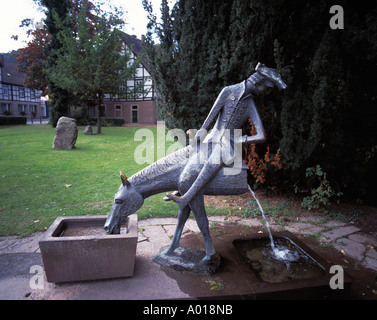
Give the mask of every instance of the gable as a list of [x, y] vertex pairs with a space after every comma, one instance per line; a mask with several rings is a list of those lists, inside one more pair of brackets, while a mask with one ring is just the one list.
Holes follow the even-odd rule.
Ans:
[[141, 62], [144, 67], [144, 68], [149, 69], [147, 56], [143, 54], [143, 42], [134, 35], [130, 35], [126, 33], [123, 32], [123, 39], [125, 43], [125, 44], [131, 51], [134, 56], [135, 57], [140, 58]]

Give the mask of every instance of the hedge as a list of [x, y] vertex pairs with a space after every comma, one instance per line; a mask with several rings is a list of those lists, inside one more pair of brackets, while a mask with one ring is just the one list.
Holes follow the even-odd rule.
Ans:
[[[108, 126], [121, 126], [126, 123], [125, 122], [124, 118], [108, 117], [101, 117], [101, 125], [105, 127]], [[97, 124], [97, 118], [93, 117], [89, 117], [91, 118], [83, 118], [77, 119], [76, 117], [77, 125], [82, 126], [91, 125], [93, 126]]]
[[5, 116], [7, 117], [0, 117], [0, 125], [26, 125], [27, 123], [27, 118], [25, 117], [9, 116]]
[[[101, 117], [101, 125], [106, 127], [107, 126], [121, 126], [126, 123], [124, 118], [114, 117]], [[90, 121], [94, 123], [95, 125], [97, 122], [97, 118], [90, 118]]]

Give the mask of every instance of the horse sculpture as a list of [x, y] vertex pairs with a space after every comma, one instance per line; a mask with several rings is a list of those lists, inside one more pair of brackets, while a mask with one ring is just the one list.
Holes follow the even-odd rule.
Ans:
[[[122, 183], [114, 198], [114, 202], [110, 213], [105, 224], [105, 231], [112, 234], [120, 233], [120, 226], [124, 218], [134, 213], [143, 205], [144, 199], [156, 194], [173, 190], [178, 190], [180, 194], [184, 194], [192, 184], [203, 166], [197, 158], [198, 154], [194, 146], [190, 145], [161, 159], [128, 178], [121, 172], [121, 179]], [[209, 230], [209, 225], [204, 204], [204, 195], [236, 195], [243, 194], [248, 191], [247, 178], [247, 165], [240, 168], [225, 168], [223, 169], [234, 170], [237, 174], [224, 173], [224, 170], [220, 170], [216, 175], [192, 201], [186, 207], [179, 210], [177, 226], [170, 246], [166, 253], [173, 255], [175, 249], [179, 247], [179, 243], [182, 231], [191, 211], [192, 211], [205, 242], [206, 255], [203, 260], [210, 260], [215, 251], [212, 242]], [[190, 179], [182, 179], [182, 173], [189, 161], [191, 175]]]
[[[179, 205], [178, 222], [170, 247], [163, 253], [174, 257], [174, 251], [178, 248], [182, 231], [191, 211], [194, 215], [205, 242], [206, 256], [201, 260], [208, 263], [215, 252], [209, 231], [209, 225], [204, 204], [204, 195], [238, 195], [248, 192], [247, 177], [247, 166], [241, 161], [234, 161], [235, 158], [242, 159], [242, 148], [235, 148], [246, 144], [264, 142], [266, 138], [262, 122], [254, 102], [254, 96], [269, 94], [275, 86], [280, 90], [287, 87], [277, 70], [269, 68], [259, 62], [253, 74], [246, 80], [240, 83], [223, 88], [202, 127], [197, 133], [196, 138], [198, 145], [190, 145], [159, 160], [127, 179], [125, 175], [121, 174], [122, 183], [115, 197], [111, 211], [105, 224], [105, 230], [109, 233], [119, 233], [122, 219], [135, 212], [142, 206], [144, 199], [152, 195], [173, 190], [178, 190], [180, 195], [167, 194], [167, 198], [175, 201]], [[252, 121], [256, 130], [257, 134], [252, 136], [245, 136], [237, 135], [248, 119]], [[207, 157], [203, 162], [201, 145], [206, 145]], [[207, 131], [214, 122], [213, 130], [207, 135]], [[226, 148], [230, 153], [223, 152]], [[237, 168], [236, 162], [240, 163]]]

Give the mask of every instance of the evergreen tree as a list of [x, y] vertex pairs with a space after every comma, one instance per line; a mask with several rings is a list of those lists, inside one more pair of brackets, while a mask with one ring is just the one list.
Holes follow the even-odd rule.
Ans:
[[[221, 0], [179, 0], [170, 12], [166, 1], [162, 1], [162, 21], [158, 24], [156, 17], [150, 14], [150, 33], [146, 41], [152, 45], [153, 33], [159, 37], [159, 44], [153, 48], [149, 47], [149, 56], [159, 95], [158, 107], [161, 119], [165, 120], [168, 126], [186, 129], [200, 127], [222, 87], [240, 82], [250, 75], [259, 61], [278, 69], [288, 86], [287, 91], [259, 99], [258, 103], [268, 137], [268, 144], [257, 145], [256, 150], [261, 155], [270, 150], [276, 152], [280, 149], [282, 170], [272, 172], [278, 187], [293, 190], [294, 186], [303, 189], [313, 187], [306, 174], [308, 168], [320, 166], [334, 189], [347, 195], [376, 201], [372, 191], [377, 165], [377, 138], [375, 132], [375, 124], [377, 120], [377, 101], [374, 76], [377, 72], [376, 40], [377, 20], [377, 6], [375, 1], [360, 5], [349, 0], [339, 1], [344, 10], [345, 30], [331, 30], [329, 23], [332, 16], [329, 11], [333, 4], [330, 0], [319, 1], [281, 0], [272, 1], [256, 0]], [[143, 0], [145, 7], [151, 12], [148, 2]]]
[[[134, 76], [138, 62], [129, 63], [130, 52], [125, 49], [121, 31], [117, 28], [124, 23], [116, 14], [107, 14], [98, 9], [91, 19], [87, 15], [87, 4], [82, 0], [78, 5], [76, 15], [68, 15], [62, 21], [57, 14], [53, 16], [59, 29], [58, 38], [61, 44], [61, 48], [53, 51], [56, 61], [55, 66], [46, 70], [49, 78], [59, 87], [77, 96], [82, 101], [97, 101], [97, 134], [101, 133], [101, 107], [105, 93], [125, 96], [132, 92], [121, 92], [120, 86], [128, 79]], [[71, 21], [74, 27], [68, 26]]]
[[[61, 48], [61, 44], [58, 38], [58, 34], [60, 30], [53, 17], [54, 12], [60, 19], [64, 19], [71, 8], [72, 8], [70, 0], [40, 0], [40, 4], [46, 8], [46, 17], [44, 21], [47, 31], [50, 36], [48, 43], [44, 50], [44, 56], [47, 57], [46, 68], [54, 68], [56, 61], [56, 57], [53, 52]], [[67, 91], [56, 85], [56, 83], [47, 77], [48, 92], [50, 100], [49, 104], [50, 122], [54, 128], [55, 127], [59, 118], [62, 116], [67, 116], [68, 114], [69, 107], [74, 99], [74, 96]]]

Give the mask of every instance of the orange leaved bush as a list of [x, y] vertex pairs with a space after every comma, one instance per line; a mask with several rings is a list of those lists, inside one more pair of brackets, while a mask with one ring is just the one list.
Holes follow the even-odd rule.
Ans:
[[[270, 148], [271, 147], [267, 146], [267, 150], [264, 156], [260, 157], [256, 151], [256, 144], [251, 144], [244, 147], [245, 157], [244, 162], [250, 169], [252, 176], [257, 180], [254, 182], [259, 182], [263, 184], [266, 178], [266, 174], [269, 168], [273, 167], [279, 169], [283, 168], [280, 162], [281, 154], [279, 149], [275, 154], [270, 154]], [[255, 136], [256, 132], [255, 128], [249, 118], [249, 123], [251, 126], [250, 134]]]

